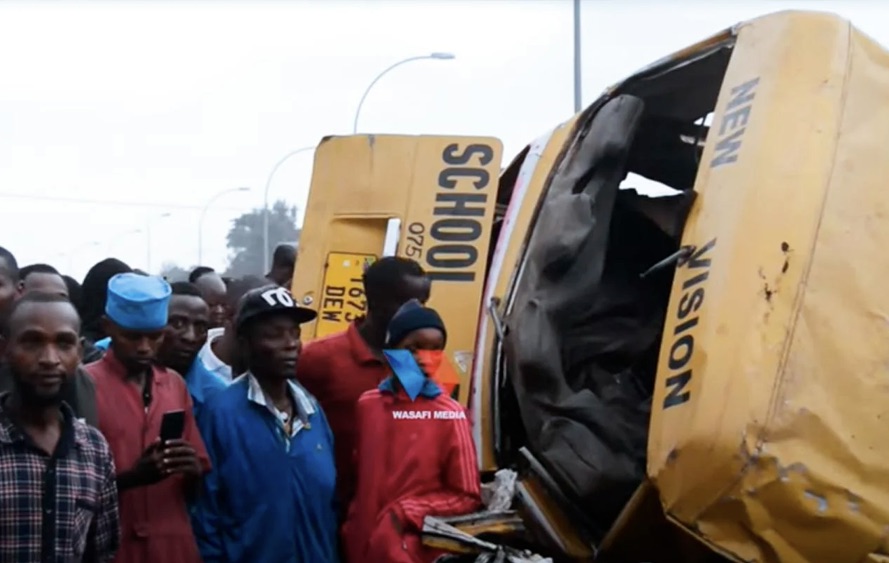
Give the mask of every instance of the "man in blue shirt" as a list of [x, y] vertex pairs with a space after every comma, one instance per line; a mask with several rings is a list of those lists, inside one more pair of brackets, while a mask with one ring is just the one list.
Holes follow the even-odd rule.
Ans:
[[324, 415], [314, 398], [293, 380], [301, 347], [300, 324], [314, 320], [316, 312], [298, 306], [284, 287], [265, 286], [246, 293], [240, 301], [235, 321], [237, 339], [248, 371], [205, 405], [198, 423], [214, 468], [206, 478], [195, 513], [195, 533], [204, 563], [248, 563], [282, 561], [338, 563], [338, 521], [335, 503], [336, 476], [332, 434]]
[[171, 285], [172, 294], [169, 302], [167, 324], [164, 330], [164, 339], [158, 354], [159, 359], [164, 366], [174, 370], [183, 376], [194, 406], [194, 414], [197, 419], [203, 406], [212, 395], [227, 387], [227, 382], [209, 370], [198, 357], [198, 353], [207, 339], [210, 313], [208, 304], [204, 301], [199, 290], [193, 284], [186, 282], [176, 282]]

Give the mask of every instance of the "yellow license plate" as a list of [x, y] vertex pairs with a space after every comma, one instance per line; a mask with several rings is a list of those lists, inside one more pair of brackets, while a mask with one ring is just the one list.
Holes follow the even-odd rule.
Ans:
[[378, 259], [374, 254], [328, 253], [315, 337], [321, 337], [345, 330], [352, 321], [366, 314], [367, 307], [362, 278], [365, 269]]

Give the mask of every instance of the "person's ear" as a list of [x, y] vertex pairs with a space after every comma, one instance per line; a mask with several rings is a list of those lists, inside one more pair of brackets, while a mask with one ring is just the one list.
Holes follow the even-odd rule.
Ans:
[[16, 285], [16, 293], [15, 298], [19, 298], [24, 295], [25, 289], [25, 284], [24, 280], [19, 280]]

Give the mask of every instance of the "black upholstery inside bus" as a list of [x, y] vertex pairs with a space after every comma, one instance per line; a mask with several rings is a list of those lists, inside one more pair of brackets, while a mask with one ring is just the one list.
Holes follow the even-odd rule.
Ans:
[[525, 264], [505, 317], [505, 365], [530, 450], [565, 495], [602, 531], [608, 528], [644, 477], [650, 408], [662, 330], [672, 284], [673, 264], [644, 277], [640, 275], [676, 251], [693, 193], [684, 192], [672, 197], [649, 198], [619, 187], [629, 171], [641, 170], [648, 176], [680, 189], [691, 189], [699, 156], [691, 145], [681, 143], [676, 128], [671, 130], [670, 119], [647, 116], [642, 99], [624, 94], [610, 100], [593, 112], [587, 129], [567, 153], [544, 198], [527, 247]]

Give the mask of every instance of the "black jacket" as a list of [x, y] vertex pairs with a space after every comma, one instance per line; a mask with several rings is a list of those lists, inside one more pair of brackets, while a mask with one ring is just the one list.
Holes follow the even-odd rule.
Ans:
[[[90, 425], [96, 427], [98, 422], [95, 385], [90, 375], [84, 370], [82, 366], [78, 366], [73, 379], [66, 382], [63, 399], [72, 409], [77, 417], [83, 419]], [[6, 364], [1, 364], [0, 369], [0, 393], [13, 390], [14, 384], [12, 373]]]

